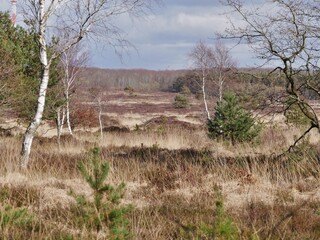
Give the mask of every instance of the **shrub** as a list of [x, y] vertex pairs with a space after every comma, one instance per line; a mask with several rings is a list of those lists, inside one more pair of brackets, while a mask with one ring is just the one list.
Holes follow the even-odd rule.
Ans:
[[217, 103], [215, 110], [214, 120], [208, 120], [208, 134], [210, 138], [215, 139], [231, 140], [233, 145], [237, 142], [251, 141], [258, 135], [261, 130], [261, 124], [256, 124], [252, 114], [239, 105], [238, 100], [234, 93], [229, 92], [224, 95], [223, 101]]
[[200, 80], [199, 76], [193, 73], [191, 74], [187, 74], [183, 76], [178, 77], [173, 83], [171, 89], [173, 92], [177, 92], [177, 93], [182, 91], [184, 86], [188, 87], [189, 90], [194, 94], [202, 89], [198, 83]]
[[185, 108], [189, 106], [189, 101], [187, 96], [179, 94], [177, 94], [174, 100], [174, 104], [175, 108]]
[[124, 89], [124, 91], [128, 92], [131, 97], [135, 91], [134, 88], [128, 85], [128, 87], [127, 85]]
[[94, 107], [90, 106], [91, 105], [81, 104], [80, 102], [76, 102], [73, 104], [73, 108], [71, 112], [70, 111], [71, 126], [73, 129], [77, 127], [83, 127], [87, 128], [94, 127], [98, 126], [98, 119], [97, 112]]
[[180, 92], [182, 95], [189, 96], [192, 94], [190, 90], [187, 86], [183, 85]]

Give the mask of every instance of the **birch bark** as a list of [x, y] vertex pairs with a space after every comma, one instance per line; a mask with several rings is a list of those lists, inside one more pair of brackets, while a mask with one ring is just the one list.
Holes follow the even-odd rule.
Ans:
[[45, 13], [44, 7], [45, 3], [45, 0], [39, 0], [39, 33], [40, 55], [40, 60], [42, 68], [41, 75], [41, 82], [38, 96], [38, 100], [36, 113], [33, 119], [29, 125], [25, 133], [23, 140], [21, 152], [20, 165], [22, 169], [26, 169], [28, 165], [33, 139], [38, 128], [41, 122], [44, 110], [45, 104], [45, 100], [49, 78], [49, 72], [50, 66], [48, 63], [47, 51], [46, 36], [46, 21], [44, 13]]
[[66, 121], [68, 130], [70, 135], [73, 135], [73, 132], [71, 127], [70, 114], [70, 110], [69, 95], [68, 97], [69, 92], [67, 90], [66, 99]]
[[224, 79], [222, 75], [221, 71], [219, 71], [218, 83], [219, 87], [219, 101], [221, 102], [223, 98], [223, 91]]
[[[65, 109], [60, 107], [58, 107], [56, 111], [56, 116], [57, 114], [56, 118], [57, 134], [57, 139], [59, 151], [60, 151], [61, 146], [60, 142], [61, 136], [62, 131], [64, 122], [65, 120]], [[62, 115], [61, 117], [61, 113], [62, 111]]]
[[206, 98], [205, 85], [205, 77], [203, 74], [202, 79], [202, 89], [203, 99], [205, 107], [205, 110], [207, 114], [207, 117], [210, 121], [211, 119], [210, 113], [209, 111]]

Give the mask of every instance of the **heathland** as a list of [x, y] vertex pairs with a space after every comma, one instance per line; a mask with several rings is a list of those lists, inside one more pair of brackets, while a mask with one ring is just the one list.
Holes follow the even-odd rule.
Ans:
[[[0, 239], [237, 239], [320, 239], [320, 162], [319, 133], [313, 130], [291, 151], [286, 151], [304, 131], [303, 123], [289, 121], [280, 110], [283, 106], [272, 104], [259, 109], [271, 90], [280, 93], [276, 84], [266, 88], [264, 94], [251, 78], [232, 80], [226, 83], [226, 89], [240, 91], [243, 104], [263, 126], [259, 136], [250, 142], [238, 142], [233, 144], [229, 141], [219, 139], [213, 140], [208, 137], [203, 102], [197, 94], [187, 92], [188, 104], [180, 107], [174, 104], [177, 93], [177, 77], [186, 75], [186, 71], [158, 72], [141, 70], [125, 71], [87, 69], [75, 91], [72, 102], [71, 118], [73, 122], [73, 137], [64, 127], [59, 145], [53, 120], [46, 120], [42, 125], [34, 141], [29, 168], [24, 171], [19, 171], [19, 151], [25, 124], [11, 109], [2, 108], [0, 147]], [[111, 166], [104, 184], [110, 184], [103, 190], [95, 189], [79, 166], [82, 161], [90, 174], [97, 177], [98, 171], [90, 164], [93, 158], [99, 159], [97, 166], [103, 169], [101, 163]], [[209, 108], [213, 111], [217, 98], [214, 93], [209, 98]], [[102, 76], [115, 79], [111, 83], [99, 76], [100, 71]], [[112, 191], [119, 189], [119, 194], [113, 198]], [[250, 95], [250, 105], [248, 100], [249, 92], [261, 95]], [[102, 131], [100, 131], [99, 116], [102, 120]], [[117, 187], [122, 183], [126, 184], [124, 189]], [[144, 75], [147, 80], [141, 80]]]

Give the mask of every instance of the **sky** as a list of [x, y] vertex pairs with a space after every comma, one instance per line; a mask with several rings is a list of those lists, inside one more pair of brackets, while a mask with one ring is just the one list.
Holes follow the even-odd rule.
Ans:
[[[204, 41], [208, 44], [215, 44], [215, 32], [223, 32], [228, 25], [228, 20], [225, 14], [226, 10], [217, 0], [164, 0], [160, 6], [155, 6], [154, 9], [141, 19], [133, 20], [128, 16], [124, 16], [120, 18], [118, 23], [120, 28], [126, 33], [126, 39], [134, 46], [121, 58], [115, 53], [114, 49], [102, 43], [90, 44], [91, 59], [89, 65], [101, 68], [127, 68], [125, 69], [138, 68], [160, 70], [184, 69], [192, 67], [188, 55], [192, 49], [200, 40]], [[241, 45], [231, 49], [231, 53], [238, 66], [243, 67], [248, 67], [254, 65], [255, 60], [248, 46]], [[10, 0], [0, 0], [0, 11], [10, 10]], [[234, 47], [233, 43], [229, 42], [225, 44], [229, 47]]]

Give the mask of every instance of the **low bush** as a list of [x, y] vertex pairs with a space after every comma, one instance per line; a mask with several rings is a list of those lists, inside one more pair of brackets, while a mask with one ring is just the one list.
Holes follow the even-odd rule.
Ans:
[[175, 96], [174, 103], [174, 107], [177, 108], [185, 108], [189, 106], [189, 100], [187, 96], [185, 95], [178, 94]]

